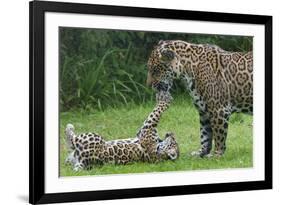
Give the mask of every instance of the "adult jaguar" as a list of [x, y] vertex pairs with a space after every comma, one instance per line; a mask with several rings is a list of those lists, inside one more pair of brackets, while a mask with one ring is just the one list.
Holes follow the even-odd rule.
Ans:
[[234, 112], [242, 112], [252, 114], [253, 110], [253, 57], [252, 52], [232, 52], [226, 51], [215, 45], [193, 44], [179, 40], [171, 40], [169, 41], [160, 41], [153, 49], [148, 61], [148, 67], [147, 84], [158, 90], [169, 91], [172, 85], [173, 79], [181, 79], [185, 82], [186, 88], [193, 99], [193, 101], [199, 112], [200, 118], [200, 127], [201, 149], [191, 154], [202, 156], [209, 155], [212, 148], [212, 139], [214, 139], [215, 148], [214, 153], [219, 156], [223, 155], [226, 149], [226, 141], [229, 117]]
[[179, 156], [179, 148], [173, 133], [166, 133], [164, 141], [160, 140], [158, 133], [156, 128], [160, 119], [161, 115], [169, 106], [170, 102], [172, 99], [169, 93], [159, 92], [156, 97], [158, 101], [156, 106], [145, 121], [136, 136], [136, 138], [107, 141], [101, 136], [96, 133], [85, 133], [78, 135], [75, 134], [73, 124], [68, 124], [65, 131], [67, 141], [71, 152], [65, 161], [73, 165], [75, 171], [77, 171], [86, 168], [90, 168], [95, 164], [111, 163], [120, 164], [126, 164], [130, 162], [140, 161], [155, 162], [168, 159], [173, 160], [177, 159]]

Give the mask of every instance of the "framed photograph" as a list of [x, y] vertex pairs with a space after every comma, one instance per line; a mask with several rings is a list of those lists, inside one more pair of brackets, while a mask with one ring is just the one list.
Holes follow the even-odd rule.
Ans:
[[146, 8], [51, 2], [31, 1], [30, 6], [30, 179], [30, 203], [34, 204], [161, 196], [266, 189], [272, 189], [272, 20], [271, 16]]

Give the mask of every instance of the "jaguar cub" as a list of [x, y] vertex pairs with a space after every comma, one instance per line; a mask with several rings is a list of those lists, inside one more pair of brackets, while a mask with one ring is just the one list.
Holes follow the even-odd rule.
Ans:
[[138, 161], [155, 162], [163, 160], [176, 160], [179, 156], [179, 148], [174, 134], [170, 132], [165, 134], [165, 139], [162, 141], [159, 136], [156, 128], [162, 113], [168, 108], [172, 98], [167, 92], [161, 92], [156, 95], [158, 103], [145, 121], [137, 134], [136, 138], [120, 139], [110, 141], [106, 141], [103, 137], [96, 133], [85, 133], [78, 135], [75, 134], [73, 125], [68, 124], [65, 131], [66, 136], [69, 147], [72, 151], [67, 157], [66, 162], [73, 165], [75, 171], [87, 168], [91, 168], [94, 164], [112, 163], [117, 164], [125, 164]]

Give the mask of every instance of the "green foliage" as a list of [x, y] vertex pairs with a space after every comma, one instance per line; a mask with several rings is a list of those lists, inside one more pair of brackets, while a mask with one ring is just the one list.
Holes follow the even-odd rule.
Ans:
[[199, 116], [196, 109], [190, 102], [186, 94], [176, 98], [169, 109], [162, 116], [158, 129], [162, 140], [165, 134], [170, 131], [174, 132], [180, 147], [180, 157], [175, 161], [166, 161], [154, 164], [139, 162], [127, 165], [113, 165], [107, 164], [103, 166], [96, 166], [90, 170], [84, 170], [80, 172], [74, 172], [71, 166], [63, 164], [68, 153], [65, 139], [64, 130], [67, 123], [72, 123], [75, 127], [77, 133], [88, 132], [95, 132], [101, 134], [107, 140], [134, 137], [137, 131], [154, 106], [154, 102], [150, 102], [141, 105], [137, 105], [130, 103], [125, 106], [121, 106], [117, 109], [113, 108], [109, 108], [103, 111], [98, 111], [72, 110], [72, 112], [60, 112], [60, 176], [67, 176], [99, 175], [106, 174], [136, 173], [151, 172], [176, 171], [185, 170], [199, 170], [253, 167], [253, 144], [252, 121], [252, 116], [242, 115], [232, 115], [230, 122], [227, 143], [227, 149], [225, 154], [222, 158], [200, 159], [202, 158], [191, 157], [190, 153], [199, 149], [200, 144], [199, 133]]
[[[153, 98], [151, 89], [145, 86], [146, 76], [146, 62], [154, 45], [160, 40], [167, 40], [176, 39], [196, 43], [204, 43], [215, 44], [226, 50], [237, 51], [245, 51], [252, 50], [252, 37], [212, 35], [173, 33], [143, 32], [123, 31], [92, 29], [71, 28], [61, 27], [60, 32], [60, 105], [62, 111], [64, 111], [75, 108], [104, 110], [104, 108], [125, 105], [132, 102], [140, 104], [150, 101]], [[174, 87], [174, 92], [178, 93], [182, 93], [183, 88], [180, 84], [176, 83]]]

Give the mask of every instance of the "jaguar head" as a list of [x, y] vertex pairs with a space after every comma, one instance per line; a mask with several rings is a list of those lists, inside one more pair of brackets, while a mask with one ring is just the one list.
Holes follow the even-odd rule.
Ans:
[[179, 156], [179, 147], [177, 141], [176, 141], [174, 133], [170, 132], [168, 132], [167, 134], [166, 132], [165, 139], [161, 142], [159, 144], [157, 150], [158, 155], [162, 158], [173, 160], [176, 160]]
[[152, 88], [158, 91], [162, 90], [163, 91], [169, 91], [172, 86], [173, 82], [173, 79], [178, 78], [178, 74], [177, 69], [175, 69], [178, 65], [178, 57], [175, 51], [168, 47], [170, 41], [160, 41], [157, 46], [155, 46], [148, 60], [147, 65], [148, 70], [147, 77], [147, 86], [152, 86]]

